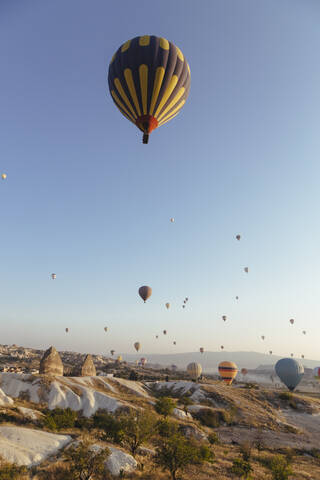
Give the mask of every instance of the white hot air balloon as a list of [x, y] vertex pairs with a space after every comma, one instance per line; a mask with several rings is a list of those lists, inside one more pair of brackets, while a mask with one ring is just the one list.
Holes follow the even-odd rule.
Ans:
[[187, 367], [187, 371], [190, 376], [193, 380], [197, 381], [199, 377], [200, 377], [202, 372], [202, 365], [196, 362], [191, 362]]
[[170, 222], [173, 223], [175, 222], [175, 220], [172, 216], [172, 218], [170, 218]]

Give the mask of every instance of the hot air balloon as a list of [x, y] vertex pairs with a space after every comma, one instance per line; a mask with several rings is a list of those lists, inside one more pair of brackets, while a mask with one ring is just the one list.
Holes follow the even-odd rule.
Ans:
[[224, 346], [222, 344], [220, 348], [223, 350], [224, 348]]
[[53, 280], [56, 279], [56, 275], [57, 274], [53, 273], [52, 272], [51, 277]]
[[271, 356], [273, 352], [272, 351], [271, 349], [269, 352], [269, 353]]
[[204, 352], [204, 348], [202, 347], [200, 347], [200, 353], [203, 354]]
[[292, 325], [294, 324], [294, 319], [291, 319], [289, 320]]
[[163, 330], [163, 334], [166, 335], [167, 333], [167, 331], [165, 330]]
[[249, 270], [248, 267], [245, 267], [244, 270], [247, 274]]
[[223, 321], [226, 321], [227, 320], [227, 316], [225, 315], [222, 316]]
[[184, 300], [183, 303], [186, 304], [187, 302], [188, 301]]
[[238, 296], [235, 297], [237, 301], [239, 298]]
[[301, 358], [304, 359], [304, 354], [303, 355], [302, 353]]
[[152, 288], [148, 286], [143, 286], [141, 287], [140, 287], [138, 292], [140, 296], [143, 300], [145, 304], [147, 300], [151, 295], [152, 293]]
[[295, 354], [291, 353], [291, 357], [295, 356], [293, 355]]
[[239, 241], [241, 239], [241, 235], [237, 234], [239, 235], [236, 235], [236, 239]]
[[158, 335], [156, 335], [156, 339], [158, 339]]
[[186, 296], [185, 301], [188, 302], [189, 298], [187, 297]]
[[280, 379], [287, 387], [290, 391], [294, 390], [301, 380], [304, 374], [304, 368], [301, 363], [294, 359], [290, 358], [283, 358], [276, 363], [275, 368], [276, 373]]
[[181, 306], [183, 307], [181, 308], [185, 308], [185, 304]]
[[320, 367], [317, 367], [313, 369], [313, 375], [318, 381], [320, 378]]
[[7, 178], [7, 174], [3, 173], [1, 176], [2, 180], [5, 180]]
[[263, 334], [261, 337], [262, 340], [265, 340], [265, 336]]
[[145, 359], [144, 357], [140, 359], [140, 362], [143, 367], [147, 362], [146, 357]]
[[65, 328], [65, 332], [68, 333], [69, 332], [69, 328]]
[[141, 346], [139, 342], [135, 342], [134, 345], [134, 347], [138, 353], [139, 349], [140, 351]]
[[201, 364], [194, 362], [191, 363], [187, 365], [187, 371], [191, 378], [195, 380], [196, 381], [200, 376], [202, 372], [202, 368]]
[[306, 331], [305, 330], [302, 332], [305, 336], [306, 335]]
[[174, 223], [175, 219], [173, 218], [171, 218], [170, 221], [172, 223]]
[[104, 327], [104, 331], [107, 332], [108, 328], [109, 327]]
[[170, 308], [170, 304], [168, 301], [165, 305], [168, 310]]
[[116, 363], [121, 363], [122, 361], [122, 356], [120, 355], [118, 356], [116, 361], [118, 362]]
[[144, 35], [127, 41], [120, 47], [113, 56], [109, 66], [108, 80], [110, 92], [114, 102], [122, 114], [143, 132], [143, 143], [148, 143], [149, 134], [155, 129], [170, 120], [177, 115], [186, 101], [189, 92], [191, 79], [189, 66], [180, 49], [166, 39], [154, 36]]
[[241, 374], [244, 376], [247, 375], [248, 371], [246, 368], [242, 368], [241, 370]]
[[233, 362], [228, 361], [224, 361], [219, 364], [218, 369], [220, 376], [224, 382], [228, 385], [232, 384], [233, 380], [236, 376], [238, 371], [238, 369], [235, 363]]
[[171, 364], [171, 369], [172, 371], [176, 371], [178, 367], [174, 364], [172, 366]]
[[173, 345], [176, 345], [176, 341], [173, 341]]
[[115, 351], [116, 350], [111, 350], [110, 352], [112, 356], [114, 355]]

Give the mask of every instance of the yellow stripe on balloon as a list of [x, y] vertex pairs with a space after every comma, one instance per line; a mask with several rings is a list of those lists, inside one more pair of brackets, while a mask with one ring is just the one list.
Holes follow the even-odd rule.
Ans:
[[181, 51], [178, 47], [176, 47], [178, 58], [182, 61], [184, 61], [184, 57]]
[[160, 122], [159, 122], [158, 126], [162, 126], [163, 125], [178, 115], [179, 112], [175, 113], [174, 115], [167, 117], [166, 118], [166, 119]]
[[160, 47], [165, 50], [169, 50], [169, 43], [167, 39], [160, 37]]
[[156, 119], [157, 117], [161, 111], [176, 86], [178, 81], [178, 77], [177, 75], [173, 75], [166, 90], [156, 111], [154, 116], [155, 116]]
[[128, 116], [135, 124], [135, 121], [131, 114], [129, 112], [116, 94], [114, 90], [112, 90], [111, 93], [114, 99], [117, 104]]
[[118, 91], [122, 98], [122, 99], [130, 110], [136, 120], [137, 116], [130, 101], [127, 96], [123, 88], [119, 79], [120, 78], [116, 78], [114, 81], [114, 83]]
[[147, 102], [148, 82], [148, 66], [144, 64], [141, 64], [139, 68], [140, 85], [141, 89], [142, 104], [143, 110], [143, 114], [146, 115], [147, 113]]
[[148, 46], [150, 42], [150, 36], [148, 35], [144, 35], [146, 36], [141, 36], [139, 39], [139, 45], [142, 46]]
[[126, 41], [124, 44], [123, 44], [121, 48], [121, 52], [123, 53], [128, 50], [130, 46], [131, 40]]
[[167, 112], [172, 109], [177, 102], [178, 102], [185, 92], [185, 88], [183, 87], [182, 87], [174, 98], [161, 114], [158, 118], [158, 122], [159, 121], [165, 116]]
[[127, 68], [124, 71], [124, 75], [133, 101], [138, 115], [141, 116], [141, 112], [137, 96], [134, 82], [131, 69]]
[[165, 121], [175, 113], [179, 111], [185, 103], [186, 100], [185, 99], [181, 102], [180, 102], [178, 106], [174, 109], [166, 116], [164, 117], [160, 123], [161, 124], [165, 122], [163, 121]]
[[153, 115], [154, 108], [160, 91], [163, 79], [165, 74], [165, 70], [164, 67], [159, 67], [156, 69], [156, 73], [154, 83], [152, 96], [150, 108], [149, 113], [151, 115]]

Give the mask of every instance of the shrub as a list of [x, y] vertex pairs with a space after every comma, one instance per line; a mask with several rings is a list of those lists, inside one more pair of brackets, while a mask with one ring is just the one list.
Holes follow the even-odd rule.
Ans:
[[137, 373], [138, 372], [136, 372], [133, 370], [132, 369], [129, 376], [129, 380], [136, 381], [137, 381], [139, 377]]
[[274, 457], [273, 457], [269, 463], [269, 468], [271, 472], [273, 480], [288, 480], [293, 473], [293, 471], [291, 467], [287, 458], [286, 458], [282, 455], [278, 455]]
[[21, 480], [25, 477], [23, 475], [27, 473], [27, 469], [24, 467], [20, 467], [14, 464], [11, 464], [4, 461], [0, 460], [0, 476], [1, 480]]
[[86, 441], [76, 446], [72, 446], [64, 451], [64, 457], [70, 465], [70, 470], [65, 478], [67, 480], [89, 480], [93, 479], [98, 480], [105, 478], [105, 462], [110, 453], [108, 449], [94, 449], [92, 445]]
[[202, 424], [208, 427], [215, 428], [219, 427], [222, 423], [229, 423], [230, 421], [228, 414], [225, 410], [214, 410], [207, 408], [209, 409], [202, 409], [197, 412], [195, 416]]
[[179, 401], [180, 404], [182, 404], [185, 412], [186, 413], [188, 412], [187, 407], [193, 405], [193, 403], [194, 403], [190, 397], [185, 395], [186, 396], [181, 397]]
[[220, 443], [219, 437], [217, 433], [215, 432], [211, 432], [208, 436], [208, 440], [211, 445], [218, 444]]
[[121, 443], [123, 437], [123, 433], [121, 421], [113, 415], [110, 414], [103, 410], [98, 410], [93, 417], [93, 423], [94, 427], [98, 428], [104, 431], [106, 439], [112, 441], [116, 443]]
[[249, 442], [245, 442], [240, 445], [240, 453], [244, 461], [249, 462], [251, 458], [252, 448], [252, 444]]
[[178, 433], [178, 427], [177, 423], [175, 423], [166, 419], [162, 419], [157, 422], [156, 427], [158, 434], [162, 437], [167, 437], [176, 433]]
[[288, 403], [288, 404], [292, 409], [296, 409], [298, 408], [296, 403], [295, 398], [292, 393], [288, 392], [281, 392], [279, 395], [279, 399], [280, 399]]
[[243, 458], [238, 458], [233, 461], [233, 464], [231, 468], [231, 472], [236, 475], [237, 475], [242, 479], [249, 479], [250, 477], [250, 473], [252, 472], [252, 468], [249, 462], [242, 459]]
[[214, 460], [214, 454], [213, 452], [208, 445], [202, 444], [204, 445], [200, 445], [198, 452], [199, 457], [201, 461], [206, 462], [210, 462], [211, 464]]
[[120, 417], [120, 421], [122, 429], [122, 443], [126, 445], [130, 450], [132, 455], [135, 456], [137, 449], [150, 438], [154, 434], [155, 424], [154, 417], [150, 414], [146, 412], [139, 411], [137, 412], [131, 412], [128, 414]]
[[176, 406], [176, 402], [171, 398], [167, 397], [160, 397], [157, 401], [155, 405], [155, 409], [157, 412], [165, 417], [172, 414], [173, 411]]
[[46, 415], [44, 419], [44, 425], [48, 428], [52, 430], [59, 430], [67, 428], [71, 428], [75, 426], [75, 422], [77, 417], [77, 413], [69, 408], [63, 409], [59, 408], [55, 408], [55, 409], [51, 411], [47, 411]]

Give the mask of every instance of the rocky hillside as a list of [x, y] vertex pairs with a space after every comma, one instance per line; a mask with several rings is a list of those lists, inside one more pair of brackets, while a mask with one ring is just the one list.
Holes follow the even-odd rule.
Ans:
[[250, 450], [250, 463], [255, 480], [272, 478], [268, 465], [279, 452], [289, 459], [294, 473], [293, 480], [320, 479], [320, 399], [314, 395], [300, 394], [290, 394], [286, 391], [267, 389], [252, 384], [239, 384], [229, 387], [214, 381], [197, 384], [188, 380], [147, 382], [143, 383], [112, 377], [71, 377], [1, 373], [0, 378], [0, 448], [3, 465], [16, 464], [27, 468], [19, 473], [21, 479], [59, 479], [59, 471], [67, 467], [64, 458], [69, 448], [83, 441], [89, 441], [94, 449], [109, 448], [109, 455], [105, 462], [106, 477], [96, 477], [108, 479], [110, 474], [119, 476], [121, 469], [127, 473], [125, 478], [156, 479], [170, 478], [168, 473], [155, 466], [155, 453], [161, 439], [156, 429], [142, 442], [133, 459], [128, 443], [110, 435], [111, 423], [107, 416], [108, 430], [104, 427], [105, 418], [101, 412], [107, 412], [115, 419], [128, 415], [130, 411], [150, 413], [155, 423], [162, 418], [155, 408], [156, 402], [163, 396], [173, 398], [175, 407], [169, 415], [170, 421], [175, 424], [181, 435], [201, 446], [207, 446], [215, 458], [197, 465], [190, 465], [180, 473], [180, 478], [202, 480], [212, 478], [226, 479], [238, 478], [233, 469], [235, 459], [242, 458], [244, 446]]

